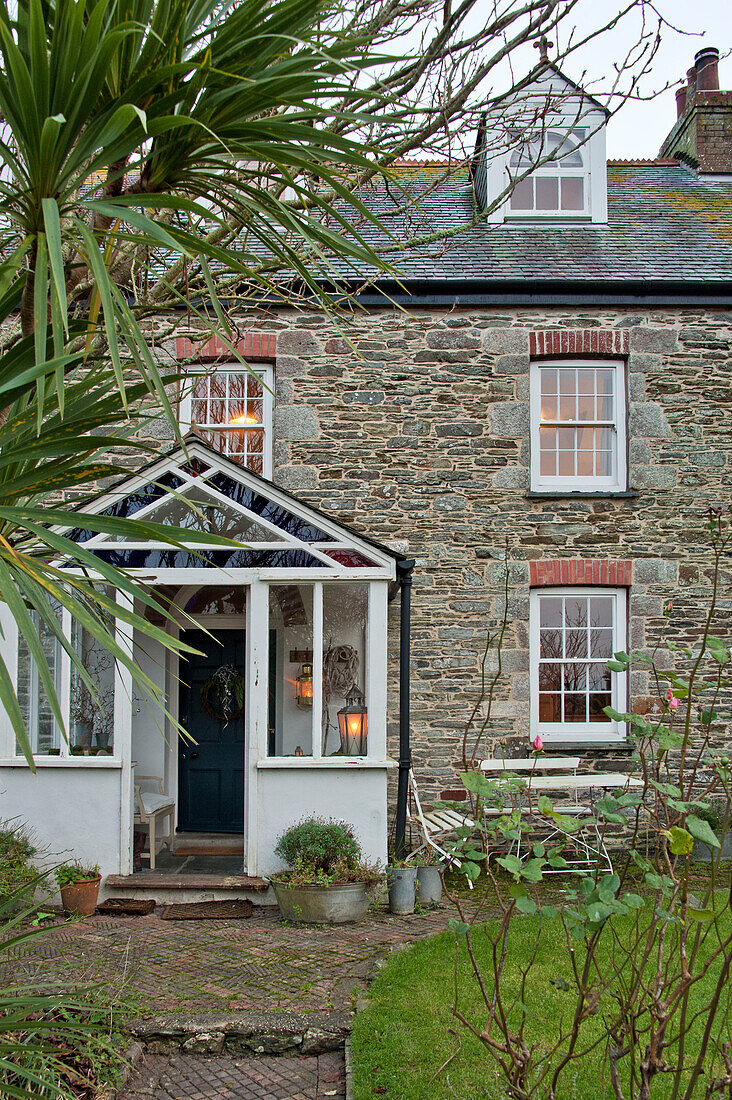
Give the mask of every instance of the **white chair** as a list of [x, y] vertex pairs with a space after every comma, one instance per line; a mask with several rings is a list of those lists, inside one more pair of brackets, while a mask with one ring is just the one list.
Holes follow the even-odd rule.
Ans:
[[[461, 866], [460, 860], [451, 852], [436, 842], [440, 840], [446, 840], [452, 836], [457, 840], [457, 829], [465, 827], [472, 829], [477, 827], [474, 820], [447, 807], [425, 811], [422, 807], [413, 770], [410, 768], [409, 777], [413, 807], [408, 807], [408, 818], [411, 823], [416, 825], [422, 834], [424, 843], [410, 853], [407, 859], [412, 860], [428, 848], [437, 853], [446, 866], [454, 867], [459, 870]], [[471, 890], [473, 884], [468, 880]]]
[[[134, 825], [149, 825], [149, 851], [150, 869], [155, 870], [156, 855], [163, 843], [167, 842], [169, 850], [172, 850], [174, 824], [175, 802], [174, 798], [163, 791], [163, 779], [159, 776], [135, 775], [135, 802]], [[156, 835], [158, 819], [168, 818], [168, 831], [158, 839]], [[144, 782], [157, 784], [157, 791], [143, 791], [142, 786]]]

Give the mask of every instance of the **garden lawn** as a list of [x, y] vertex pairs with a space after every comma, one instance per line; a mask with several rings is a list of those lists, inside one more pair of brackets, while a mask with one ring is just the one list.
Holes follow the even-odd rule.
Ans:
[[[505, 1085], [486, 1049], [451, 1015], [457, 971], [459, 1009], [481, 1029], [486, 1015], [463, 938], [449, 931], [393, 955], [370, 989], [368, 1007], [355, 1018], [352, 1039], [354, 1066], [354, 1100], [373, 1100], [374, 1096], [390, 1097], [394, 1100], [505, 1100]], [[511, 992], [516, 994], [519, 969], [529, 959], [539, 933], [541, 939], [523, 1010], [530, 1014], [529, 1039], [540, 1043], [555, 1038], [562, 1018], [568, 1024], [574, 1007], [574, 993], [557, 988], [554, 979], [572, 980], [562, 927], [558, 918], [540, 923], [537, 917], [517, 917], [512, 928], [505, 979]], [[603, 1044], [567, 1070], [561, 1080], [556, 1100], [600, 1100], [614, 1098]], [[485, 975], [489, 974], [489, 941], [479, 925], [473, 931], [473, 945]], [[672, 1093], [672, 1080], [659, 1075], [654, 1082], [651, 1097], [665, 1100]], [[692, 1007], [705, 1005], [715, 980], [711, 972], [704, 984], [697, 985]], [[603, 1031], [599, 1020], [586, 1023], [585, 1038], [597, 1038]], [[697, 1050], [703, 1019], [686, 1045], [690, 1056]], [[694, 1097], [703, 1097], [706, 1085], [703, 1074]], [[731, 1009], [726, 998], [720, 1006], [718, 1020]]]

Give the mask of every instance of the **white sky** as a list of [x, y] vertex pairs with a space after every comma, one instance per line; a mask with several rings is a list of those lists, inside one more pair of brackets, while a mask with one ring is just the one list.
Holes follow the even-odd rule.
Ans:
[[[668, 81], [677, 82], [693, 64], [695, 53], [707, 46], [717, 46], [722, 56], [719, 67], [721, 88], [732, 91], [732, 57], [724, 57], [732, 48], [732, 3], [728, 0], [656, 0], [658, 9], [665, 19], [686, 33], [682, 34], [664, 28], [661, 45], [653, 63], [653, 70], [645, 84], [646, 92], [656, 91]], [[650, 102], [627, 102], [609, 124], [607, 152], [609, 158], [655, 157], [663, 140], [676, 120], [675, 89], [668, 89]], [[612, 61], [633, 42], [632, 26], [629, 21], [627, 26], [586, 47], [565, 65], [566, 74], [581, 83], [584, 69], [589, 79], [606, 77]], [[607, 14], [620, 7], [620, 0], [585, 0], [585, 6], [575, 20], [579, 32], [596, 24], [599, 10], [607, 19]]]

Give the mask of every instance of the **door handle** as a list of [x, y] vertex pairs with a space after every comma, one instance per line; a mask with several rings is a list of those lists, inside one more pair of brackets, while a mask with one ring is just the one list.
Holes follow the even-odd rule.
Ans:
[[197, 751], [192, 751], [190, 754], [191, 759], [198, 759], [199, 757], [199, 752]]

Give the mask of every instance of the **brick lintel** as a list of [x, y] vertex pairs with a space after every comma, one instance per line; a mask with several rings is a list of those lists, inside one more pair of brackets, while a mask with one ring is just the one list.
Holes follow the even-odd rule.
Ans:
[[584, 356], [588, 357], [627, 356], [629, 349], [629, 333], [627, 329], [546, 329], [532, 331], [529, 335], [529, 353], [532, 358], [563, 356]]
[[576, 585], [581, 586], [601, 585], [606, 586], [630, 586], [632, 582], [632, 560], [576, 559], [555, 559], [553, 560], [534, 560], [529, 563], [530, 583], [532, 587], [561, 585], [566, 586]]
[[[217, 337], [211, 336], [200, 341], [186, 337], [178, 337], [176, 341], [176, 354], [179, 359], [189, 359], [194, 357], [201, 361], [232, 360], [230, 349]], [[277, 337], [276, 333], [256, 332], [249, 332], [234, 345], [243, 359], [274, 361], [276, 357], [276, 347]]]

